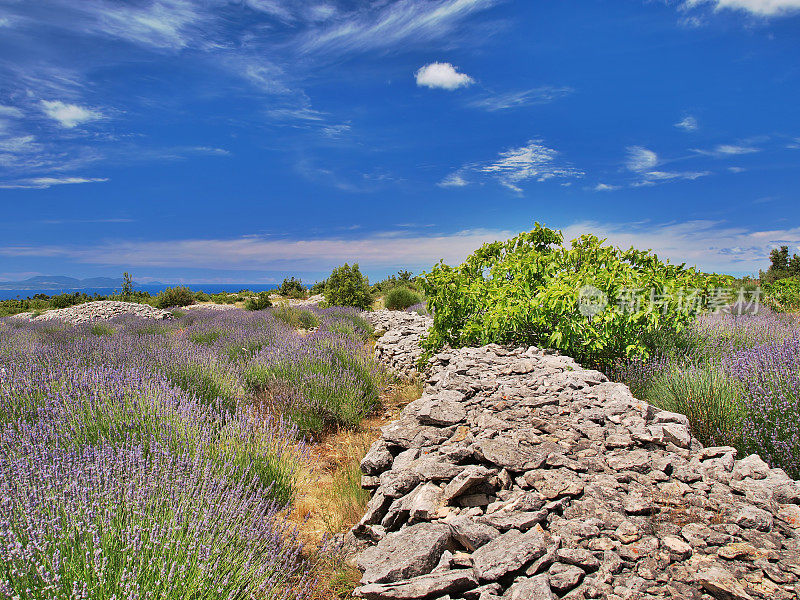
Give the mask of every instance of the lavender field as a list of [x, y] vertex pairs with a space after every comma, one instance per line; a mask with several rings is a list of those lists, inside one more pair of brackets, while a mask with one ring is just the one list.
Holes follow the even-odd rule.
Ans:
[[800, 478], [800, 326], [795, 315], [783, 314], [763, 310], [757, 315], [708, 314], [700, 316], [692, 326], [677, 335], [671, 335], [655, 341], [658, 352], [646, 360], [634, 360], [623, 363], [613, 374], [615, 378], [628, 384], [635, 395], [653, 404], [688, 416], [695, 435], [706, 445], [732, 445], [740, 451], [740, 457], [754, 452], [775, 467], [783, 468], [794, 479]]
[[[315, 582], [296, 529], [287, 523], [283, 510], [294, 498], [296, 472], [305, 458], [307, 440], [331, 426], [356, 424], [374, 406], [385, 377], [364, 343], [371, 329], [355, 312], [344, 308], [295, 312], [191, 311], [163, 323], [129, 318], [77, 327], [59, 323], [0, 320], [0, 596], [20, 599], [57, 598], [127, 599], [142, 598], [300, 598], [308, 596]], [[297, 332], [297, 317], [316, 330]]]

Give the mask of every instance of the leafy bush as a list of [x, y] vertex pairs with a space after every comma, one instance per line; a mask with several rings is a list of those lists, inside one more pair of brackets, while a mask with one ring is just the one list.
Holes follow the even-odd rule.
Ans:
[[283, 321], [295, 329], [310, 329], [319, 326], [319, 317], [312, 311], [308, 309], [293, 307], [287, 304], [283, 304], [278, 307], [274, 308], [272, 312], [273, 316]]
[[632, 249], [625, 251], [606, 245], [595, 236], [585, 235], [572, 241], [570, 248], [562, 247], [562, 233], [535, 224], [535, 229], [503, 242], [486, 243], [457, 268], [440, 263], [422, 277], [422, 286], [434, 315], [434, 324], [423, 346], [429, 354], [447, 344], [456, 347], [494, 343], [530, 344], [557, 349], [579, 360], [596, 365], [609, 365], [621, 357], [647, 356], [652, 349], [647, 343], [648, 336], [660, 329], [680, 331], [693, 321], [697, 313], [707, 307], [715, 287], [727, 281], [724, 277], [704, 275], [690, 268], [661, 261], [651, 252]]
[[396, 275], [392, 275], [374, 284], [371, 289], [374, 294], [384, 294], [397, 287], [402, 287], [407, 288], [413, 291], [419, 291], [417, 279], [410, 271], [404, 270], [400, 270]]
[[800, 278], [796, 277], [791, 277], [777, 280], [764, 286], [764, 290], [766, 294], [765, 303], [777, 310], [782, 311], [795, 311], [800, 310]]
[[395, 287], [388, 292], [384, 299], [384, 306], [390, 310], [404, 310], [422, 302], [421, 296], [417, 293], [405, 287]]
[[311, 286], [310, 290], [310, 294], [315, 295], [320, 294], [324, 294], [325, 288], [327, 282], [328, 281], [324, 280], [320, 282], [316, 282]]
[[49, 302], [51, 308], [58, 309], [66, 308], [72, 306], [86, 302], [90, 299], [87, 296], [78, 292], [71, 294], [61, 294], [50, 297]]
[[292, 277], [290, 278], [285, 278], [278, 291], [279, 294], [285, 297], [292, 298], [307, 298], [308, 294], [308, 290], [303, 286], [301, 280]]
[[211, 296], [203, 291], [199, 291], [195, 293], [195, 301], [200, 302], [207, 302], [211, 301]]
[[182, 286], [178, 286], [173, 288], [168, 288], [157, 295], [155, 302], [155, 306], [159, 308], [166, 308], [180, 306], [185, 306], [193, 304], [195, 298], [194, 294], [189, 288]]
[[357, 263], [352, 266], [345, 264], [334, 269], [327, 281], [325, 289], [325, 299], [329, 306], [350, 306], [367, 310], [372, 302], [372, 296], [369, 285], [368, 278], [361, 273]]
[[272, 306], [272, 303], [269, 297], [270, 296], [269, 292], [259, 292], [256, 296], [247, 298], [244, 307], [246, 310], [253, 311], [263, 310]]

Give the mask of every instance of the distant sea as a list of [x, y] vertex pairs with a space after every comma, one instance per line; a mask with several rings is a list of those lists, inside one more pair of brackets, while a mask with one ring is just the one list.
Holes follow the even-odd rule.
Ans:
[[[67, 293], [83, 292], [89, 295], [108, 295], [120, 292], [119, 288], [67, 288], [63, 289], [46, 289], [6, 290], [0, 289], [0, 300], [13, 299], [19, 298], [23, 299], [31, 297], [37, 294], [45, 294], [49, 296]], [[278, 286], [274, 284], [186, 284], [185, 286], [194, 291], [203, 291], [210, 294], [225, 292], [235, 293], [244, 289], [256, 292], [275, 290]], [[134, 285], [134, 290], [147, 291], [153, 296], [167, 288], [182, 284], [142, 285]]]

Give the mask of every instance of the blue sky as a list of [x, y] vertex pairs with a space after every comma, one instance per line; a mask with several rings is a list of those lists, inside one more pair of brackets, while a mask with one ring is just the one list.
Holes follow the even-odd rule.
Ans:
[[454, 264], [482, 243], [530, 229], [535, 220], [563, 230], [568, 238], [590, 231], [623, 246], [651, 247], [669, 259], [723, 272], [752, 273], [765, 266], [768, 249], [785, 243], [800, 252], [800, 0], [581, 1], [463, 0], [80, 0], [0, 1], [0, 281], [40, 274], [112, 275], [129, 269], [139, 281], [272, 282], [292, 273], [312, 281], [344, 261], [358, 261], [373, 279], [403, 267], [419, 272], [441, 259]]

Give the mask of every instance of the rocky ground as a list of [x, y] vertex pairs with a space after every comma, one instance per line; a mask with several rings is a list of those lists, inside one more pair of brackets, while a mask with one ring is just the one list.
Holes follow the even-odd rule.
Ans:
[[122, 315], [131, 315], [148, 319], [158, 320], [173, 319], [172, 314], [168, 311], [142, 304], [116, 301], [94, 301], [62, 309], [49, 310], [39, 315], [32, 313], [21, 313], [10, 318], [34, 321], [59, 320], [73, 324], [86, 323], [96, 321], [109, 320]]
[[400, 376], [411, 379], [418, 376], [417, 364], [422, 352], [418, 342], [433, 322], [432, 317], [419, 315], [413, 312], [395, 311], [381, 309], [363, 314], [375, 328], [376, 344], [376, 356], [394, 372]]
[[[492, 345], [442, 352], [430, 360], [423, 396], [404, 409], [400, 419], [387, 425], [362, 462], [363, 486], [373, 491], [368, 510], [346, 539], [364, 576], [354, 595], [373, 600], [455, 599], [486, 600], [673, 598], [734, 600], [800, 598], [800, 486], [779, 469], [772, 469], [755, 455], [736, 460], [734, 448], [704, 448], [691, 437], [685, 416], [659, 410], [634, 398], [626, 386], [609, 382], [603, 374], [582, 368], [571, 359], [533, 348], [508, 349]], [[412, 373], [416, 342], [430, 321], [415, 314], [377, 312], [370, 318], [385, 331], [375, 351], [402, 373]]]

